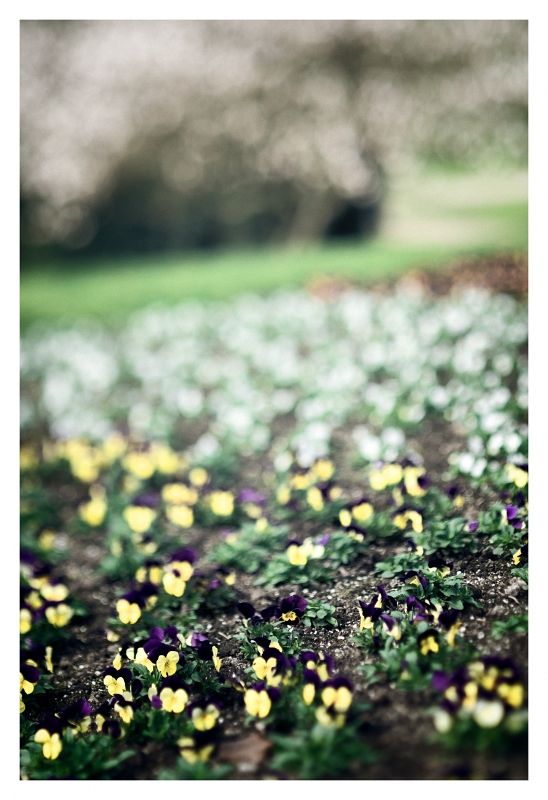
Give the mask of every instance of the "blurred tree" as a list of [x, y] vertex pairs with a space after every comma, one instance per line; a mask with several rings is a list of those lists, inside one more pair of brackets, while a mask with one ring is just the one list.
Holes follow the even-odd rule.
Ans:
[[54, 244], [73, 252], [109, 254], [373, 234], [378, 222], [384, 187], [382, 164], [389, 174], [416, 159], [475, 165], [486, 161], [524, 163], [527, 155], [527, 21], [89, 21], [22, 21], [21, 26], [21, 130], [22, 242], [27, 248]]

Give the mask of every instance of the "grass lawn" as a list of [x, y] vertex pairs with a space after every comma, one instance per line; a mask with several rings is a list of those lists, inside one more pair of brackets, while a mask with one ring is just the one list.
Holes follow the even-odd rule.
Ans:
[[24, 329], [37, 320], [70, 322], [83, 315], [113, 322], [134, 310], [152, 303], [174, 304], [188, 298], [225, 299], [241, 292], [265, 293], [282, 286], [300, 287], [316, 275], [340, 275], [366, 283], [401, 274], [416, 266], [443, 266], [458, 255], [506, 250], [522, 250], [527, 248], [527, 175], [524, 171], [500, 175], [432, 172], [394, 181], [387, 200], [382, 231], [374, 241], [349, 244], [293, 246], [216, 252], [208, 254], [179, 254], [79, 263], [74, 266], [50, 264], [23, 273], [21, 277], [21, 324]]

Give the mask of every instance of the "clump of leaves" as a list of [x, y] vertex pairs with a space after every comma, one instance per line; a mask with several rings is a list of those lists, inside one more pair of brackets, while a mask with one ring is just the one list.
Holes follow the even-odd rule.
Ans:
[[289, 532], [289, 526], [269, 527], [259, 532], [254, 524], [244, 524], [240, 531], [229, 535], [226, 540], [212, 549], [207, 557], [208, 561], [230, 568], [236, 568], [246, 573], [253, 574], [257, 572], [267, 564], [272, 555], [273, 551], [282, 547], [286, 540]]
[[129, 749], [120, 749], [121, 744], [107, 736], [92, 733], [84, 737], [77, 736], [69, 729], [63, 734], [63, 748], [58, 758], [54, 760], [44, 759], [41, 745], [30, 741], [21, 752], [21, 776], [38, 780], [55, 779], [112, 779], [118, 776], [124, 761], [136, 753]]
[[338, 623], [336, 619], [333, 615], [336, 608], [321, 600], [308, 600], [308, 604], [301, 620], [305, 627], [325, 627], [331, 625], [337, 627]]
[[192, 764], [180, 757], [172, 768], [161, 770], [158, 775], [158, 780], [224, 780], [233, 770], [232, 765], [214, 765], [206, 762], [198, 761]]
[[268, 589], [283, 584], [290, 584], [305, 585], [313, 582], [320, 583], [332, 582], [334, 578], [334, 572], [339, 566], [347, 564], [360, 553], [365, 550], [364, 542], [354, 539], [345, 532], [339, 531], [330, 536], [323, 553], [320, 557], [311, 557], [302, 565], [291, 564], [286, 551], [270, 557], [261, 574], [255, 582], [256, 585], [263, 585]]
[[497, 620], [493, 622], [492, 629], [492, 634], [494, 639], [499, 640], [506, 634], [511, 633], [527, 633], [528, 629], [528, 613], [519, 614], [513, 615], [506, 620]]
[[304, 780], [345, 777], [359, 766], [368, 764], [375, 760], [373, 753], [358, 736], [356, 724], [349, 723], [339, 730], [316, 723], [311, 729], [297, 730], [291, 736], [270, 734], [275, 744], [274, 755], [269, 765], [272, 769], [291, 773]]

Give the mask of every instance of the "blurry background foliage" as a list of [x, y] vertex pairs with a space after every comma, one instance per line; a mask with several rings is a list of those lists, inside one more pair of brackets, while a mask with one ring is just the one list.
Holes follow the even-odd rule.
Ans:
[[[205, 264], [195, 254], [205, 248], [237, 252], [270, 245], [278, 252], [302, 243], [332, 241], [323, 267], [339, 270], [352, 258], [367, 268], [363, 241], [377, 234], [382, 253], [375, 263], [407, 264], [411, 258], [461, 249], [526, 246], [527, 78], [527, 21], [22, 21], [21, 26], [21, 236], [23, 276], [22, 304], [45, 287], [31, 274], [61, 268], [63, 272], [124, 264], [135, 256], [166, 254], [190, 252], [197, 271]], [[339, 245], [354, 240], [354, 256]], [[255, 268], [252, 255], [246, 273]]]

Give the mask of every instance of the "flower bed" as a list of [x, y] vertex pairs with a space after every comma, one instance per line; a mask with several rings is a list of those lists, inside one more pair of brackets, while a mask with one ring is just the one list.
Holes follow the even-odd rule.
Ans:
[[410, 281], [384, 293], [351, 290], [328, 302], [289, 290], [269, 298], [246, 297], [223, 305], [189, 304], [139, 313], [117, 334], [95, 327], [29, 333], [22, 347], [21, 724], [23, 778], [98, 779], [385, 778], [526, 778], [526, 733], [528, 508], [526, 310], [519, 298], [471, 288], [435, 300]]

